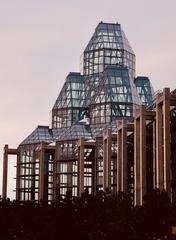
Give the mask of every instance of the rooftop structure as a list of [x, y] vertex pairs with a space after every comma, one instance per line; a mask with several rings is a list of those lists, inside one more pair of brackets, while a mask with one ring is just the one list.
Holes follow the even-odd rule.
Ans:
[[[83, 53], [83, 62], [81, 71], [83, 75], [79, 73], [69, 73], [54, 106], [52, 110], [52, 128], [66, 128], [85, 118], [89, 118], [91, 126], [99, 126], [109, 124], [116, 119], [120, 119], [124, 117], [130, 117], [132, 118], [137, 107], [142, 103], [148, 105], [152, 100], [153, 89], [148, 78], [148, 86], [146, 83], [145, 78], [135, 79], [135, 55], [122, 29], [120, 24], [105, 23], [100, 22], [96, 28], [94, 33]], [[142, 84], [142, 96], [139, 90]], [[135, 82], [138, 84], [135, 87]], [[144, 103], [144, 97], [146, 100]]]
[[[94, 33], [84, 51], [82, 55], [82, 66], [81, 73], [77, 72], [70, 72], [67, 76], [62, 88], [56, 100], [52, 109], [52, 116], [51, 129], [47, 126], [39, 126], [25, 139], [22, 142], [14, 153], [17, 155], [17, 171], [16, 198], [21, 201], [29, 200], [34, 201], [44, 200], [51, 201], [65, 196], [67, 191], [70, 191], [73, 197], [80, 196], [86, 187], [91, 193], [95, 194], [99, 191], [108, 189], [115, 193], [119, 188], [118, 175], [117, 148], [120, 143], [117, 141], [118, 123], [122, 120], [132, 124], [141, 105], [150, 106], [153, 104], [153, 96], [154, 92], [150, 81], [148, 77], [135, 77], [135, 55], [122, 29], [120, 24], [105, 23], [100, 22], [96, 28]], [[134, 199], [134, 159], [131, 159], [129, 166], [128, 176], [132, 176], [130, 181], [129, 190]], [[129, 151], [133, 154], [134, 137], [130, 136], [127, 143]], [[6, 183], [6, 162], [4, 169], [3, 197], [6, 197], [7, 184]], [[8, 147], [6, 146], [5, 162], [7, 161]]]

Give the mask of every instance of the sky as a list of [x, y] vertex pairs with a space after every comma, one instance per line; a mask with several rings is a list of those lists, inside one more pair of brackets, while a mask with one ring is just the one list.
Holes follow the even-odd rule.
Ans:
[[[149, 77], [155, 90], [162, 89], [165, 87], [176, 88], [176, 30], [175, 26], [176, 20], [176, 13], [175, 15], [176, 4], [176, 0], [132, 0], [63, 0], [0, 0], [0, 195], [1, 193], [3, 152], [3, 148], [5, 144], [9, 144], [9, 147], [14, 148], [35, 129], [37, 125], [48, 125], [50, 122], [50, 113], [53, 105], [64, 82], [65, 78], [69, 72], [79, 71], [80, 61], [80, 57], [93, 33], [95, 28], [100, 21], [116, 23], [120, 23], [136, 55], [136, 75], [143, 75]], [[8, 176], [9, 177], [8, 192], [8, 196], [13, 198], [14, 194], [15, 180], [14, 182], [16, 159], [10, 156]]]

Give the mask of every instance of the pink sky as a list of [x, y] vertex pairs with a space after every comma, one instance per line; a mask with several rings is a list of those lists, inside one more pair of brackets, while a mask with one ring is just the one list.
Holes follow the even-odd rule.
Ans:
[[[176, 43], [176, 13], [175, 15], [176, 4], [176, 0], [110, 0], [106, 1], [102, 0], [88, 0], [90, 1], [72, 0], [0, 0], [0, 28], [1, 32], [0, 43], [0, 115], [0, 191], [1, 194], [2, 170], [2, 151], [4, 144], [8, 143], [10, 147], [17, 147], [22, 140], [38, 125], [49, 125], [49, 113], [60, 90], [67, 74], [71, 71], [79, 71], [79, 62], [81, 53], [89, 40], [96, 26], [100, 21], [109, 22], [120, 22], [131, 44], [136, 55], [136, 59], [137, 75], [145, 75], [149, 76], [156, 91], [165, 87], [176, 88]], [[14, 172], [13, 167], [16, 161], [10, 157], [9, 170], [9, 180], [8, 195], [13, 198], [12, 190], [14, 186], [12, 179]]]

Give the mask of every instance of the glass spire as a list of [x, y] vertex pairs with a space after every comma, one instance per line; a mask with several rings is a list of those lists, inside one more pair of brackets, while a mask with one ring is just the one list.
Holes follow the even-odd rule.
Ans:
[[130, 76], [134, 79], [135, 73], [135, 56], [133, 51], [122, 29], [120, 24], [116, 23], [116, 24], [100, 22], [96, 28], [94, 33], [85, 50], [83, 54], [83, 71], [84, 75], [89, 75], [87, 76], [93, 75], [97, 73], [103, 72], [105, 68], [109, 65], [113, 65], [127, 67], [129, 71]]

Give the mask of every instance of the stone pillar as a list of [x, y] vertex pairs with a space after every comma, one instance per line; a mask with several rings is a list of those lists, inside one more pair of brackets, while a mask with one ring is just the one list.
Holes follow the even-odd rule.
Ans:
[[127, 193], [127, 125], [126, 120], [122, 120], [122, 153], [121, 151], [122, 157], [121, 156], [122, 162], [122, 171], [121, 175], [122, 179], [121, 181], [122, 185], [121, 190], [122, 188], [122, 192]]
[[144, 106], [141, 106], [140, 111], [140, 137], [139, 135], [140, 141], [140, 160], [139, 158], [140, 164], [140, 205], [144, 204], [143, 203], [143, 198], [146, 193], [146, 174], [146, 110]]
[[153, 121], [153, 182], [154, 190], [156, 187], [156, 123], [157, 122]]
[[156, 185], [157, 187], [161, 192], [164, 188], [164, 179], [163, 156], [163, 138], [162, 117], [162, 107], [161, 103], [158, 103], [157, 101], [159, 97], [157, 97], [156, 104]]
[[118, 148], [117, 157], [117, 191], [122, 191], [122, 153], [121, 155], [122, 149], [122, 128], [120, 128], [119, 130], [118, 128], [117, 143]]
[[170, 141], [170, 89], [168, 88], [164, 88], [163, 93], [164, 98], [163, 105], [163, 140], [164, 150], [163, 148], [164, 154], [164, 188], [167, 192], [169, 197], [171, 197], [171, 164]]
[[106, 193], [107, 188], [109, 190], [111, 190], [111, 129], [109, 129], [104, 133], [103, 138], [103, 189]]
[[97, 169], [96, 159], [95, 154], [95, 147], [96, 146], [92, 147], [92, 153], [93, 157], [92, 162], [92, 192], [95, 196], [96, 195], [96, 191], [97, 181], [96, 173]]
[[16, 174], [16, 200], [20, 200], [20, 190], [19, 192], [20, 186], [20, 178], [19, 180], [20, 172], [20, 151], [18, 147], [17, 161]]
[[78, 196], [81, 197], [81, 196], [84, 191], [84, 145], [85, 141], [84, 138], [81, 138], [79, 141], [79, 151], [78, 166]]
[[5, 145], [4, 149], [3, 160], [3, 176], [2, 191], [2, 198], [5, 198], [3, 199], [7, 198], [7, 185], [8, 169], [8, 145]]
[[34, 149], [33, 152], [31, 161], [30, 165], [31, 163], [31, 175], [32, 175], [31, 179], [32, 177], [31, 182], [31, 200], [35, 200], [35, 180], [36, 182], [35, 175], [35, 166], [36, 162], [35, 164], [34, 151], [35, 153]]
[[58, 200], [60, 194], [60, 190], [59, 185], [60, 187], [60, 181], [59, 177], [61, 176], [57, 175], [60, 173], [60, 162], [57, 160], [61, 159], [59, 157], [58, 150], [58, 146], [56, 142], [56, 144], [55, 157], [53, 161], [53, 198], [54, 200]]
[[45, 184], [45, 180], [44, 182], [45, 178], [45, 147], [44, 149], [45, 144], [43, 143], [41, 143], [40, 147], [41, 147], [39, 159], [39, 201], [43, 201], [45, 200], [44, 198]]
[[134, 199], [134, 205], [140, 205], [140, 173], [140, 122], [139, 118], [137, 118], [135, 119], [134, 130], [134, 192], [135, 190]]
[[98, 167], [97, 152], [97, 146], [95, 141], [94, 158], [95, 156], [94, 161], [94, 166], [93, 170], [94, 180], [93, 185], [94, 183], [93, 190], [93, 194], [96, 195], [97, 193], [97, 186], [99, 182], [98, 175], [97, 171], [98, 173]]

